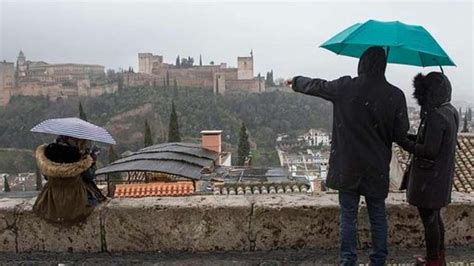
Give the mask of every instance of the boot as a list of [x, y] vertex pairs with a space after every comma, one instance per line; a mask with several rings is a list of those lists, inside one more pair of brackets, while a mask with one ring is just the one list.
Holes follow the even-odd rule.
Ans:
[[447, 265], [446, 258], [446, 251], [445, 249], [441, 249], [439, 254], [439, 258], [441, 263], [440, 265], [445, 266]]
[[415, 265], [418, 266], [443, 266], [442, 261], [440, 258], [436, 259], [428, 259], [420, 255], [415, 255]]
[[415, 265], [418, 266], [426, 265], [427, 260], [426, 259], [424, 256], [420, 255], [416, 255], [414, 256], [415, 260]]

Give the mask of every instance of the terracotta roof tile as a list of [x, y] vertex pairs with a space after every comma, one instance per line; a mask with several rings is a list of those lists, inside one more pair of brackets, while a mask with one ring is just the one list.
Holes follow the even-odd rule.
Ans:
[[[453, 191], [457, 191], [461, 192], [468, 193], [474, 192], [474, 134], [462, 133], [458, 134], [457, 147], [455, 157], [455, 166], [453, 184]], [[403, 170], [405, 170], [408, 159], [408, 153], [404, 151], [399, 147], [395, 146], [394, 150], [394, 154]]]
[[194, 186], [193, 182], [185, 181], [181, 181], [179, 182], [155, 182], [151, 183], [129, 184], [122, 184], [116, 185], [114, 197], [119, 198], [130, 198], [153, 197], [176, 196], [185, 196], [190, 195], [194, 193]]

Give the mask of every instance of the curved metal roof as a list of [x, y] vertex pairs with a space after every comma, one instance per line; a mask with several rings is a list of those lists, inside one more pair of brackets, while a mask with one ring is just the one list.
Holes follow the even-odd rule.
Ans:
[[147, 147], [133, 153], [129, 156], [113, 162], [107, 166], [96, 171], [97, 175], [119, 172], [141, 171], [142, 172], [160, 172], [168, 174], [176, 175], [192, 179], [200, 179], [201, 175], [201, 170], [205, 167], [214, 167], [214, 161], [218, 158], [219, 154], [213, 151], [202, 148], [199, 144], [185, 143], [166, 143]]

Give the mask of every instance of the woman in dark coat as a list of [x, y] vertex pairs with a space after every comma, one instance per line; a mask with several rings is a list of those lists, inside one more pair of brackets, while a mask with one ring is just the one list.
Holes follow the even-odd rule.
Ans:
[[417, 257], [417, 264], [428, 265], [442, 265], [445, 258], [444, 237], [444, 227], [440, 213], [440, 209], [448, 205], [451, 201], [451, 193], [455, 161], [455, 153], [459, 120], [457, 110], [451, 104], [451, 85], [448, 79], [444, 74], [437, 72], [432, 72], [427, 75], [418, 74], [414, 79], [414, 96], [421, 107], [420, 115], [421, 121], [413, 148], [413, 157], [409, 171], [407, 191], [407, 199], [409, 203], [417, 207], [425, 229], [425, 238], [427, 253], [427, 258]]
[[32, 210], [39, 216], [51, 222], [64, 223], [72, 223], [84, 220], [92, 211], [94, 206], [105, 199], [92, 181], [90, 181], [90, 177], [95, 166], [95, 160], [87, 151], [86, 141], [84, 140], [61, 136], [55, 142], [48, 145], [42, 145], [36, 149], [36, 156], [37, 164], [41, 173], [48, 181], [37, 198]]

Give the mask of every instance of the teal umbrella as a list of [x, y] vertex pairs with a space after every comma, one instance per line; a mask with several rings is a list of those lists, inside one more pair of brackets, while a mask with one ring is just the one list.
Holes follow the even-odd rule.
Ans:
[[325, 42], [320, 46], [337, 54], [360, 58], [363, 52], [368, 48], [372, 46], [381, 46], [387, 49], [389, 63], [394, 63], [426, 67], [427, 66], [456, 66], [446, 53], [426, 29], [421, 26], [409, 25], [398, 21], [390, 22], [383, 22], [374, 20], [370, 20], [364, 23], [358, 23], [346, 29]]

